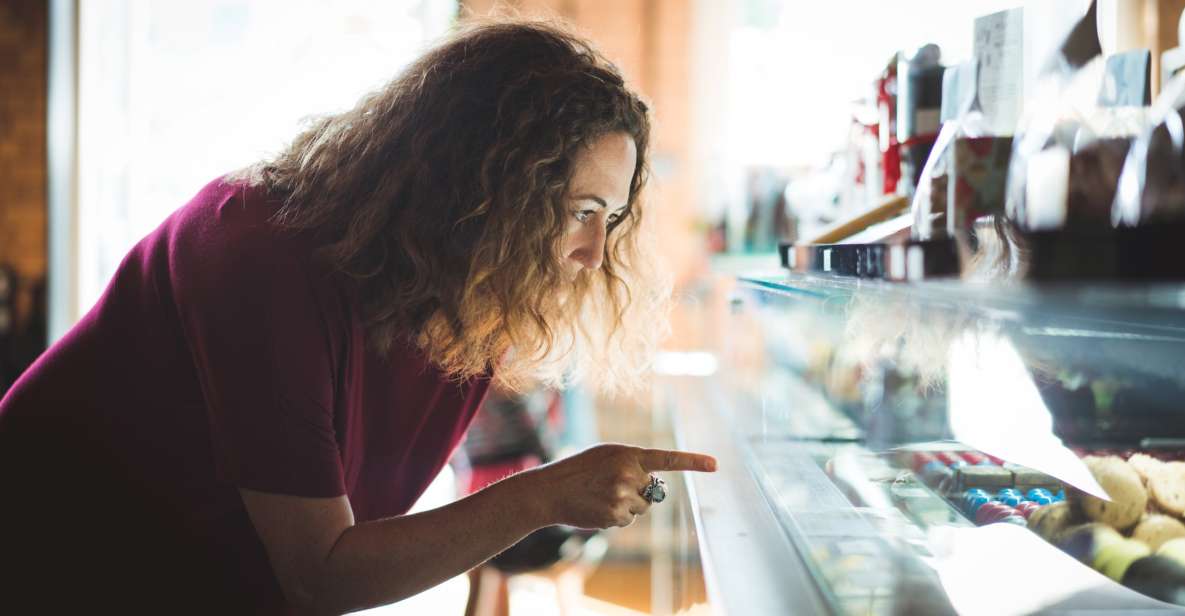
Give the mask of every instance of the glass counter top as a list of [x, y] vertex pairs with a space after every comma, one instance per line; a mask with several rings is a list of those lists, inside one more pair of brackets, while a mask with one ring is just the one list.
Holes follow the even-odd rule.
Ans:
[[[1147, 459], [1185, 470], [1185, 284], [1097, 284], [969, 283], [953, 280], [894, 282], [776, 271], [740, 275], [717, 315], [714, 371], [705, 377], [714, 413], [729, 430], [711, 430], [715, 436], [735, 439], [746, 468], [832, 610], [843, 614], [976, 613], [977, 588], [1016, 587], [1011, 607], [995, 613], [1072, 609], [1183, 609], [1157, 600], [1168, 595], [1145, 586], [1146, 576], [1109, 572], [1064, 542], [1066, 532], [1099, 522], [1082, 511], [1083, 499], [1115, 497], [1087, 461], [1106, 458], [1112, 466]], [[1067, 512], [1062, 529], [1034, 528], [1027, 520], [1044, 506]], [[1130, 548], [1139, 542], [1129, 524], [1114, 528]], [[1021, 551], [1032, 556], [1003, 569]], [[1141, 565], [1155, 568], [1165, 564], [1154, 559]]]
[[[798, 273], [781, 269], [742, 273], [738, 278], [741, 284], [788, 295], [834, 301], [863, 296], [880, 300], [907, 300], [935, 306], [949, 306], [1001, 319], [1021, 320], [1058, 321], [1058, 326], [1049, 326], [1050, 335], [1097, 337], [1102, 336], [1142, 336], [1185, 341], [1185, 284], [1057, 284], [965, 282], [958, 280], [929, 280], [921, 282], [898, 282]], [[1093, 326], [1075, 327], [1076, 322]]]

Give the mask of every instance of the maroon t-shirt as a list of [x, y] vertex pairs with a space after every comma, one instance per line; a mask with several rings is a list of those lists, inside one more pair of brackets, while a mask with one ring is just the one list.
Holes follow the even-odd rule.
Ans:
[[116, 601], [126, 607], [158, 606], [162, 611], [283, 612], [286, 608], [264, 551], [244, 509], [237, 488], [310, 497], [348, 496], [358, 522], [405, 513], [447, 461], [486, 392], [487, 380], [449, 381], [415, 349], [400, 341], [386, 358], [369, 349], [352, 285], [313, 257], [316, 244], [308, 235], [281, 231], [268, 222], [280, 202], [257, 189], [216, 180], [130, 250], [96, 306], [22, 376], [0, 403], [0, 542], [0, 559], [21, 568], [20, 574], [0, 574], [0, 606], [16, 595], [48, 607]]

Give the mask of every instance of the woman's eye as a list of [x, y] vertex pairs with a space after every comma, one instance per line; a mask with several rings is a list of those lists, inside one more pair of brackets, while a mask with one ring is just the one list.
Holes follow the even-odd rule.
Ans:
[[622, 214], [615, 213], [610, 215], [607, 219], [607, 226], [611, 226], [617, 223], [622, 218]]
[[581, 223], [587, 222], [595, 213], [593, 210], [582, 210], [574, 213], [574, 217]]

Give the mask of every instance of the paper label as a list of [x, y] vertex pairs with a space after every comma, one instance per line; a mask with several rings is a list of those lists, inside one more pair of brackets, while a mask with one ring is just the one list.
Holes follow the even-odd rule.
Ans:
[[978, 66], [978, 96], [981, 107], [991, 133], [997, 135], [1012, 135], [1020, 115], [1023, 85], [1023, 8], [1017, 8], [980, 17], [975, 20], [973, 54]]

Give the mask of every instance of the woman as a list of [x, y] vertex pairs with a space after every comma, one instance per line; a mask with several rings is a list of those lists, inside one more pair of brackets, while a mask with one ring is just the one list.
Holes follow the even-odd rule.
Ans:
[[532, 379], [553, 383], [568, 369], [606, 388], [634, 386], [641, 377], [666, 292], [648, 269], [637, 239], [649, 128], [646, 109], [607, 62], [579, 38], [540, 24], [496, 23], [469, 28], [425, 55], [400, 76], [347, 112], [320, 120], [273, 159], [208, 185], [129, 252], [98, 304], [18, 381], [0, 404], [0, 478], [7, 497], [0, 524], [5, 575], [0, 602], [56, 611], [68, 606], [116, 605], [123, 611], [229, 613], [340, 612], [400, 600], [476, 566], [534, 530], [555, 523], [595, 529], [628, 524], [650, 506], [652, 471], [715, 469], [706, 455], [604, 445], [509, 478], [438, 510], [403, 515], [447, 460], [492, 379], [511, 389]]

